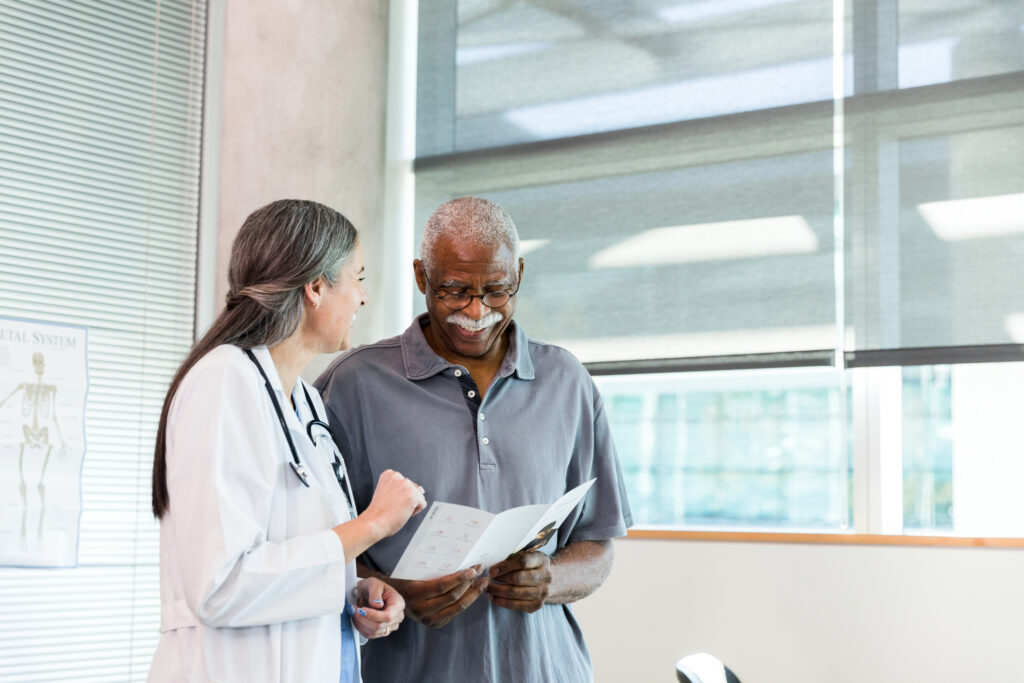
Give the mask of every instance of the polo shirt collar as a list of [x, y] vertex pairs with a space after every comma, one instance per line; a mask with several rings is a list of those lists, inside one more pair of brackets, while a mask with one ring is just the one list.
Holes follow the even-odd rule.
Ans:
[[[401, 337], [401, 345], [406, 376], [411, 380], [420, 380], [429, 378], [455, 365], [437, 355], [426, 339], [423, 327], [429, 323], [428, 314], [423, 313], [414, 320]], [[504, 359], [496, 376], [502, 377], [514, 374], [519, 378], [525, 380], [535, 380], [534, 368], [529, 353], [529, 340], [520, 326], [513, 319], [507, 331], [510, 342]]]

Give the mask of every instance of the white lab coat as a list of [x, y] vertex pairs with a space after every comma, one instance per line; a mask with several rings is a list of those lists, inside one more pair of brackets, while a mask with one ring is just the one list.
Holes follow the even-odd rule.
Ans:
[[[340, 621], [347, 596], [356, 583], [354, 562], [346, 563], [343, 548], [332, 527], [349, 519], [347, 504], [330, 465], [334, 458], [331, 438], [321, 429], [315, 448], [304, 429], [312, 417], [299, 379], [292, 395], [301, 415], [301, 422], [286, 397], [267, 348], [253, 350], [274, 387], [299, 457], [310, 475], [310, 488], [304, 486], [289, 465], [291, 454], [259, 371], [238, 347], [224, 345], [212, 350], [189, 371], [176, 392], [168, 417], [166, 451], [169, 508], [160, 525], [161, 637], [149, 671], [149, 681], [312, 682], [338, 681], [341, 664]], [[307, 387], [320, 419], [326, 420], [326, 412], [315, 389]]]

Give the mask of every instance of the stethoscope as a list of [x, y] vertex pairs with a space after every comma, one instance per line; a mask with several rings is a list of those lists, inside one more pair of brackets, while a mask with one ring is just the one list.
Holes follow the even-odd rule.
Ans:
[[[356, 512], [344, 462], [340, 457], [332, 430], [326, 422], [319, 419], [313, 402], [306, 386], [302, 384], [307, 404], [314, 418], [306, 426], [307, 434], [314, 446], [318, 445], [316, 439], [313, 435], [313, 427], [319, 427], [325, 431], [330, 439], [332, 447], [334, 459], [331, 465], [339, 486], [343, 492], [350, 515], [350, 519], [356, 519]], [[281, 428], [289, 447], [292, 459], [289, 464], [304, 486], [310, 487], [310, 474], [300, 460], [275, 391], [267, 375], [251, 350], [246, 349], [245, 353], [256, 366], [265, 383], [265, 387], [277, 415]]]

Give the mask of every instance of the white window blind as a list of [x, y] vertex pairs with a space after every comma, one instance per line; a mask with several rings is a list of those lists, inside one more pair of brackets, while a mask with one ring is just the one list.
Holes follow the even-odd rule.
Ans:
[[154, 436], [167, 383], [193, 339], [195, 276], [206, 9], [204, 0], [108, 1], [64, 0], [0, 0], [0, 315], [88, 327], [88, 379], [78, 568], [62, 569], [0, 569], [0, 681], [143, 681], [159, 634], [158, 528], [150, 513], [150, 485]]

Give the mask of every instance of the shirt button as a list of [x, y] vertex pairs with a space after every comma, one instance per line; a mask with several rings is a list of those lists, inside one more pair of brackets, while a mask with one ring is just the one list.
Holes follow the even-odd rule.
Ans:
[[480, 420], [484, 420], [485, 418], [484, 414], [482, 412], [478, 414], [479, 421]]
[[487, 445], [489, 444], [489, 440], [487, 437], [483, 437], [482, 440], [483, 445]]
[[476, 392], [472, 390], [468, 391], [467, 395], [469, 398], [473, 398], [476, 396]]
[[454, 372], [454, 376], [457, 377], [461, 377], [462, 373], [462, 371], [458, 369], [457, 368]]

